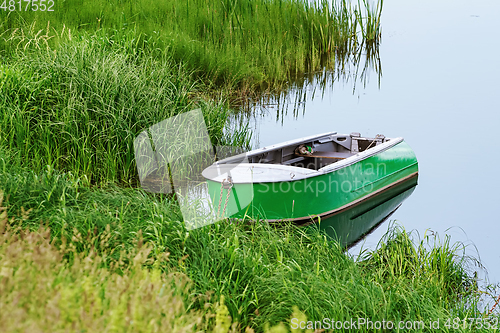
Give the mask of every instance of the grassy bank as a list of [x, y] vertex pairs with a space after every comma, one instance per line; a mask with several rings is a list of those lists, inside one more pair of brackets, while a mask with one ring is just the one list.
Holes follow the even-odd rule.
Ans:
[[380, 33], [380, 17], [382, 2], [372, 4], [366, 1], [352, 3], [344, 0], [313, 2], [302, 0], [245, 0], [237, 1], [233, 0], [215, 1], [200, 0], [180, 1], [176, 0], [154, 1], [147, 0], [133, 1], [129, 0], [93, 1], [68, 0], [61, 3], [56, 3], [52, 12], [32, 11], [6, 11], [1, 14], [6, 18], [0, 25], [0, 54], [7, 55], [23, 49], [27, 43], [45, 48], [46, 44], [53, 46], [71, 37], [76, 38], [84, 31], [92, 33], [99, 29], [120, 39], [134, 30], [137, 37], [134, 41], [139, 48], [169, 50], [175, 60], [211, 82], [240, 86], [283, 81], [289, 74], [319, 69], [323, 66], [334, 68], [346, 55], [357, 50], [362, 45], [373, 48], [378, 42]]
[[231, 1], [209, 2], [203, 0], [151, 2], [147, 0], [137, 1], [86, 2], [71, 0], [55, 5], [54, 11], [4, 11], [0, 29], [0, 145], [19, 154], [25, 165], [40, 173], [48, 164], [55, 169], [70, 172], [92, 184], [115, 182], [131, 184], [137, 180], [132, 141], [141, 131], [169, 117], [197, 108], [203, 111], [212, 143], [216, 145], [248, 146], [250, 133], [244, 126], [228, 131], [229, 111], [227, 101], [237, 86], [244, 97], [247, 88], [287, 81], [293, 73], [326, 67], [331, 69], [364, 47], [376, 48], [380, 31], [379, 22], [382, 3], [372, 6], [367, 2], [333, 1], [331, 5], [324, 1], [318, 4], [300, 0], [260, 1]]
[[137, 174], [134, 158], [133, 141], [141, 131], [165, 119], [195, 108], [202, 108], [212, 143], [216, 145], [248, 146], [249, 134], [244, 127], [224, 134], [230, 112], [223, 102], [210, 101], [206, 93], [207, 86], [193, 78], [192, 73], [183, 66], [176, 64], [168, 54], [156, 55], [145, 52], [136, 52], [129, 39], [114, 40], [102, 35], [93, 35], [80, 41], [67, 42], [59, 46], [54, 53], [36, 50], [17, 55], [8, 62], [0, 65], [0, 110], [0, 145], [17, 152], [27, 166], [39, 171], [48, 165], [60, 170], [70, 171], [79, 176], [86, 177], [89, 183], [118, 182], [130, 183]]
[[[138, 324], [150, 320], [156, 323], [176, 317], [182, 323], [199, 322], [212, 329], [216, 321], [205, 322], [206, 314], [215, 314], [222, 295], [232, 320], [240, 332], [248, 326], [258, 332], [282, 323], [289, 328], [291, 318], [304, 315], [312, 322], [329, 318], [343, 321], [358, 317], [372, 320], [419, 321], [439, 320], [443, 324], [450, 318], [486, 318], [485, 313], [478, 303], [480, 294], [473, 277], [474, 261], [463, 255], [462, 248], [447, 241], [439, 242], [432, 235], [418, 242], [400, 228], [393, 229], [376, 251], [366, 253], [361, 260], [356, 261], [344, 253], [337, 243], [328, 241], [322, 234], [305, 232], [292, 226], [275, 229], [263, 222], [235, 224], [224, 222], [188, 232], [184, 229], [176, 205], [141, 191], [114, 187], [89, 189], [69, 175], [50, 170], [39, 174], [16, 166], [15, 159], [4, 154], [0, 160], [0, 186], [4, 194], [3, 206], [7, 215], [14, 218], [9, 224], [22, 229], [5, 236], [0, 249], [3, 271], [2, 306], [12, 312], [20, 311], [29, 322], [38, 322], [46, 310], [70, 314], [53, 318], [54, 327], [68, 327], [70, 321], [76, 321], [80, 327], [89, 327], [89, 331], [111, 324], [114, 312], [130, 331], [137, 331], [130, 321], [136, 315]], [[35, 263], [44, 259], [9, 255], [14, 233], [25, 235], [20, 230], [31, 230], [36, 234], [41, 224], [50, 229], [51, 251], [45, 252], [57, 259], [40, 268]], [[190, 281], [189, 292], [172, 282], [167, 275], [180, 272]], [[177, 311], [154, 305], [171, 299], [178, 294], [185, 296]], [[52, 291], [37, 295], [36, 304], [29, 301], [32, 293], [46, 283]], [[48, 233], [42, 242], [37, 236], [23, 236], [26, 242], [48, 246]], [[25, 285], [31, 286], [22, 294], [24, 302], [14, 303], [19, 291]], [[160, 287], [171, 284], [173, 289], [163, 294]], [[48, 304], [43, 310], [35, 311], [37, 304]], [[9, 324], [20, 328], [22, 320]], [[440, 330], [427, 329], [423, 331], [447, 331], [442, 325]], [[469, 331], [460, 327], [449, 331]], [[39, 253], [31, 247], [26, 253]], [[68, 301], [70, 289], [74, 301]], [[153, 331], [152, 326], [144, 331]]]
[[481, 294], [473, 279], [474, 261], [463, 255], [462, 247], [428, 237], [419, 242], [401, 228], [394, 228], [375, 251], [367, 252], [357, 261], [320, 233], [309, 233], [288, 224], [276, 229], [263, 221], [247, 221], [237, 224], [226, 221], [188, 232], [184, 227], [179, 208], [171, 197], [149, 193], [134, 187], [137, 175], [132, 142], [142, 130], [175, 115], [201, 107], [213, 145], [248, 146], [250, 134], [245, 126], [229, 125], [228, 89], [253, 87], [285, 80], [294, 73], [326, 66], [330, 69], [361, 47], [377, 47], [380, 10], [363, 2], [353, 5], [346, 1], [310, 6], [303, 1], [135, 1], [86, 2], [70, 0], [55, 6], [54, 12], [10, 13], [0, 24], [0, 212], [0, 331], [171, 332], [287, 332], [292, 318], [308, 320], [367, 318], [373, 321], [441, 321], [441, 328], [422, 331], [469, 331], [462, 327], [443, 327], [449, 318], [495, 320], [495, 315], [488, 316], [478, 301]]
[[[210, 326], [217, 328], [217, 323], [210, 324], [211, 314], [215, 309], [188, 312], [186, 302], [189, 289], [189, 280], [182, 274], [166, 274], [157, 269], [148, 270], [141, 266], [148, 260], [149, 248], [145, 247], [123, 255], [123, 259], [130, 261], [129, 265], [120, 265], [116, 261], [108, 267], [102, 262], [108, 263], [105, 252], [96, 253], [87, 249], [79, 253], [70, 243], [68, 248], [57, 248], [50, 243], [49, 229], [41, 228], [32, 232], [19, 229], [3, 215], [0, 221], [0, 261], [2, 269], [0, 275], [0, 331], [5, 332], [104, 332], [190, 332], [195, 324], [199, 328], [206, 329]], [[71, 256], [71, 265], [64, 260], [64, 256]]]

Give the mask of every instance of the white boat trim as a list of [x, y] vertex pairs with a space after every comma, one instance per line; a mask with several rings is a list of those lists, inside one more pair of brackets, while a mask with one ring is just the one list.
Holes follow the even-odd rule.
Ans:
[[315, 170], [292, 166], [276, 164], [240, 163], [242, 164], [225, 164], [214, 164], [204, 170], [202, 174], [205, 178], [217, 182], [221, 182], [231, 176], [233, 184], [252, 183], [266, 183], [301, 180], [323, 174]]
[[318, 134], [301, 138], [283, 142], [261, 148], [256, 149], [245, 153], [234, 156], [232, 156], [216, 162], [213, 164], [225, 164], [235, 158], [240, 159], [246, 156], [252, 155], [256, 155], [270, 151], [276, 149], [284, 148], [284, 147], [298, 144], [304, 141], [311, 141], [329, 136], [339, 134], [335, 131], [333, 132], [327, 132], [322, 134]]
[[318, 171], [326, 174], [349, 166], [361, 160], [371, 157], [380, 153], [404, 141], [404, 138], [398, 137], [399, 138], [388, 139], [388, 141], [378, 145], [374, 147], [364, 151], [356, 154], [350, 157], [335, 163], [326, 166], [318, 170]]
[[[391, 148], [405, 140], [401, 137], [388, 139], [387, 141], [367, 150], [360, 152], [340, 161], [328, 165], [318, 170], [314, 170], [300, 167], [278, 164], [254, 163], [238, 163], [232, 164], [228, 162], [236, 157], [230, 157], [215, 163], [204, 170], [202, 174], [205, 178], [219, 183], [225, 181], [230, 175], [232, 184], [266, 183], [283, 182], [288, 182], [310, 178], [321, 175], [330, 173], [349, 166], [380, 153]], [[337, 132], [330, 132], [324, 134], [316, 135], [289, 141], [251, 151], [245, 154], [238, 155], [240, 160], [243, 155], [258, 154], [273, 149], [277, 149], [304, 141], [313, 140], [335, 134]]]

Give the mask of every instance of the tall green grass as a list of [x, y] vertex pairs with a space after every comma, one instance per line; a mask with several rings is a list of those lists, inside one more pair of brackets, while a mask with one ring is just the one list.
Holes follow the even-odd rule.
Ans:
[[[376, 45], [380, 37], [380, 16], [382, 8], [382, 1], [372, 4], [368, 1], [353, 2], [346, 0], [322, 1], [292, 0], [224, 0], [220, 1], [198, 0], [180, 1], [176, 0], [158, 1], [145, 0], [135, 1], [128, 0], [96, 1], [67, 0], [56, 4], [53, 12], [11, 12], [0, 26], [0, 32], [4, 40], [0, 42], [0, 49], [4, 55], [23, 48], [28, 41], [38, 40], [42, 45], [51, 36], [49, 43], [56, 44], [70, 35], [68, 28], [75, 37], [82, 31], [93, 32], [102, 29], [108, 34], [121, 35], [133, 30], [146, 42], [144, 46], [170, 50], [175, 60], [184, 64], [212, 82], [241, 85], [285, 80], [289, 74], [319, 69], [325, 66], [332, 69], [339, 60], [363, 45], [369, 47]], [[48, 33], [45, 28], [50, 20], [50, 27]]]
[[[203, 332], [223, 333], [234, 332], [239, 324], [232, 322], [222, 296], [216, 303], [205, 303], [201, 309], [189, 310], [190, 303], [202, 300], [209, 301], [209, 297], [193, 297], [191, 281], [181, 272], [164, 269], [164, 265], [169, 259], [168, 253], [151, 254], [151, 244], [144, 244], [140, 238], [135, 247], [126, 249], [119, 248], [119, 260], [109, 260], [116, 249], [105, 248], [108, 240], [113, 238], [109, 226], [103, 233], [91, 235], [78, 250], [75, 245], [82, 241], [81, 234], [74, 232], [71, 242], [60, 235], [61, 245], [56, 247], [50, 236], [51, 229], [41, 225], [37, 230], [23, 230], [22, 221], [29, 219], [29, 212], [24, 212], [18, 217], [8, 217], [3, 206], [4, 192], [0, 192], [0, 306], [0, 331], [5, 332], [168, 332], [176, 333]], [[96, 252], [95, 242], [100, 244]]]
[[[358, 262], [346, 254], [338, 244], [330, 241], [321, 233], [309, 233], [290, 225], [274, 228], [264, 222], [248, 221], [236, 224], [228, 221], [186, 232], [177, 207], [168, 201], [138, 190], [113, 187], [92, 189], [82, 185], [76, 177], [51, 170], [36, 173], [17, 166], [21, 163], [4, 152], [0, 162], [0, 188], [4, 193], [4, 205], [9, 216], [14, 216], [23, 229], [37, 230], [41, 223], [50, 228], [52, 243], [61, 248], [73, 246], [78, 253], [91, 249], [97, 253], [107, 253], [100, 265], [111, 268], [122, 260], [123, 270], [133, 264], [133, 260], [124, 258], [120, 253], [132, 253], [139, 244], [150, 244], [150, 258], [144, 266], [164, 272], [178, 271], [186, 275], [192, 282], [191, 295], [195, 297], [187, 306], [187, 310], [204, 311], [205, 303], [216, 304], [223, 295], [232, 322], [238, 322], [242, 331], [248, 326], [259, 332], [263, 332], [266, 324], [275, 325], [281, 322], [289, 327], [295, 305], [310, 320], [364, 318], [375, 320], [439, 320], [443, 323], [449, 318], [496, 318], [496, 313], [486, 317], [486, 312], [479, 303], [480, 291], [474, 280], [474, 261], [463, 254], [462, 248], [446, 240], [442, 242], [430, 235], [419, 242], [401, 228], [392, 229], [376, 250], [368, 252]], [[167, 261], [161, 259], [165, 253], [169, 253]]]
[[228, 133], [224, 132], [230, 112], [222, 102], [208, 102], [205, 86], [192, 77], [192, 73], [183, 66], [177, 64], [167, 55], [157, 57], [137, 51], [133, 39], [111, 39], [104, 35], [90, 35], [81, 41], [75, 40], [62, 44], [53, 51], [35, 51], [23, 53], [7, 63], [0, 64], [0, 110], [0, 145], [7, 147], [20, 155], [27, 165], [38, 171], [49, 165], [57, 169], [69, 171], [86, 178], [91, 183], [101, 183], [109, 181], [132, 182], [137, 174], [135, 163], [133, 141], [140, 132], [157, 123], [170, 117], [195, 108], [202, 108], [212, 143], [216, 145], [227, 145], [244, 146], [248, 144], [248, 135], [245, 128]]
[[[267, 325], [285, 324], [285, 332], [293, 316], [305, 316], [310, 320], [364, 318], [375, 320], [417, 320], [488, 317], [478, 302], [480, 293], [470, 269], [473, 264], [456, 245], [427, 238], [417, 242], [405, 230], [394, 228], [375, 251], [368, 252], [357, 262], [321, 233], [307, 233], [289, 224], [276, 229], [263, 221], [223, 222], [187, 232], [176, 202], [163, 195], [155, 195], [127, 186], [116, 186], [116, 182], [132, 184], [137, 179], [132, 140], [143, 130], [166, 118], [201, 107], [213, 145], [246, 146], [249, 140], [247, 128], [227, 127], [230, 112], [219, 84], [244, 87], [286, 78], [294, 73], [326, 66], [331, 69], [364, 47], [377, 47], [380, 30], [381, 1], [374, 9], [366, 2], [337, 1], [312, 5], [300, 0], [276, 1], [113, 1], [107, 2], [67, 0], [51, 13], [11, 13], [0, 25], [0, 188], [3, 194], [0, 223], [0, 328], [11, 331], [40, 330], [48, 331], [67, 330], [154, 331], [164, 327], [186, 333], [194, 328], [227, 332], [235, 322], [233, 331], [264, 332]], [[189, 289], [167, 275], [173, 272], [184, 274], [192, 284]], [[209, 100], [219, 92], [221, 97], [214, 102]], [[283, 326], [276, 326], [274, 332], [283, 332]]]
[[56, 5], [54, 12], [10, 12], [0, 24], [0, 102], [0, 145], [15, 151], [34, 171], [41, 171], [48, 165], [60, 170], [69, 171], [93, 184], [118, 181], [131, 184], [137, 180], [132, 141], [141, 131], [167, 118], [201, 106], [213, 145], [249, 146], [249, 131], [245, 126], [228, 131], [229, 111], [225, 104], [232, 91], [221, 93], [220, 84], [227, 84], [231, 89], [238, 85], [244, 92], [249, 87], [285, 80], [294, 73], [341, 64], [364, 44], [368, 49], [378, 41], [377, 32], [368, 32], [379, 28], [381, 2], [374, 10], [368, 2], [351, 3], [345, 0], [315, 3], [299, 0], [275, 1], [229, 1], [211, 2], [203, 0], [154, 2], [146, 0], [138, 1], [85, 2], [70, 0]]

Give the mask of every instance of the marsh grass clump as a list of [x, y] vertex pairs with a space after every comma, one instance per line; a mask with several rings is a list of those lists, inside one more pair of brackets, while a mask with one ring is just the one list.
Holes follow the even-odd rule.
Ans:
[[104, 31], [106, 35], [127, 36], [132, 32], [141, 37], [134, 39], [141, 48], [168, 50], [177, 62], [181, 62], [206, 80], [218, 84], [241, 87], [258, 84], [286, 81], [290, 74], [312, 71], [324, 68], [333, 69], [347, 57], [361, 47], [376, 48], [380, 37], [380, 18], [383, 2], [337, 0], [333, 1], [280, 0], [273, 1], [261, 0], [231, 0], [217, 1], [199, 0], [181, 1], [177, 0], [159, 1], [144, 0], [136, 1], [89, 1], [67, 0], [50, 14], [37, 11], [8, 14], [5, 21], [0, 24], [0, 53], [7, 55], [32, 48], [56, 46], [66, 39], [75, 38], [82, 32]]
[[451, 244], [449, 236], [445, 236], [444, 241], [440, 241], [437, 234], [433, 233], [426, 234], [423, 239], [418, 242], [414, 240], [412, 235], [399, 226], [393, 226], [380, 242], [376, 250], [364, 254], [360, 263], [365, 266], [368, 272], [376, 272], [378, 279], [400, 284], [400, 279], [411, 277], [415, 279], [425, 278], [429, 288], [436, 287], [441, 293], [444, 302], [455, 303], [465, 296], [478, 291], [476, 282], [467, 270], [475, 267], [481, 269], [481, 263], [465, 254], [466, 246], [459, 242]]
[[138, 183], [133, 144], [137, 135], [149, 127], [170, 117], [198, 108], [202, 110], [212, 145], [249, 148], [250, 130], [245, 124], [229, 124], [232, 112], [227, 105], [232, 96], [242, 96], [253, 88], [272, 89], [298, 73], [320, 69], [342, 69], [344, 62], [378, 39], [381, 3], [374, 8], [367, 2], [352, 3], [347, 1], [312, 3], [300, 0], [272, 1], [234, 1], [208, 2], [204, 0], [151, 2], [147, 0], [136, 1], [84, 2], [69, 0], [51, 14], [49, 21], [38, 12], [9, 13], [0, 24], [0, 106], [0, 145], [15, 152], [37, 173], [47, 166], [73, 174], [89, 184], [100, 185], [112, 182], [133, 185]]
[[212, 144], [248, 146], [248, 135], [236, 131], [234, 137], [224, 131], [230, 111], [221, 103], [208, 102], [203, 96], [202, 85], [191, 77], [191, 73], [182, 66], [177, 66], [168, 56], [158, 59], [148, 55], [136, 54], [127, 40], [112, 40], [95, 36], [84, 40], [66, 43], [53, 52], [25, 53], [8, 65], [0, 65], [0, 92], [3, 97], [0, 106], [3, 111], [0, 117], [0, 144], [20, 154], [28, 166], [39, 172], [47, 165], [85, 177], [91, 183], [120, 182], [129, 183], [137, 177], [133, 141], [140, 132], [155, 124], [175, 115], [197, 108], [202, 110]]

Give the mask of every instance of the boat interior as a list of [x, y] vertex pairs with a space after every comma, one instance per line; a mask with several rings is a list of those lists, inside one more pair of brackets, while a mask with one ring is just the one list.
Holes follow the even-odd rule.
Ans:
[[[360, 133], [342, 134], [333, 133], [291, 141], [269, 147], [254, 150], [246, 154], [249, 163], [261, 163], [287, 165], [317, 170], [325, 166], [339, 161], [371, 148], [390, 140], [383, 135], [378, 135], [374, 138], [366, 138], [361, 136]], [[229, 158], [218, 162], [220, 163], [235, 163], [234, 158]]]

